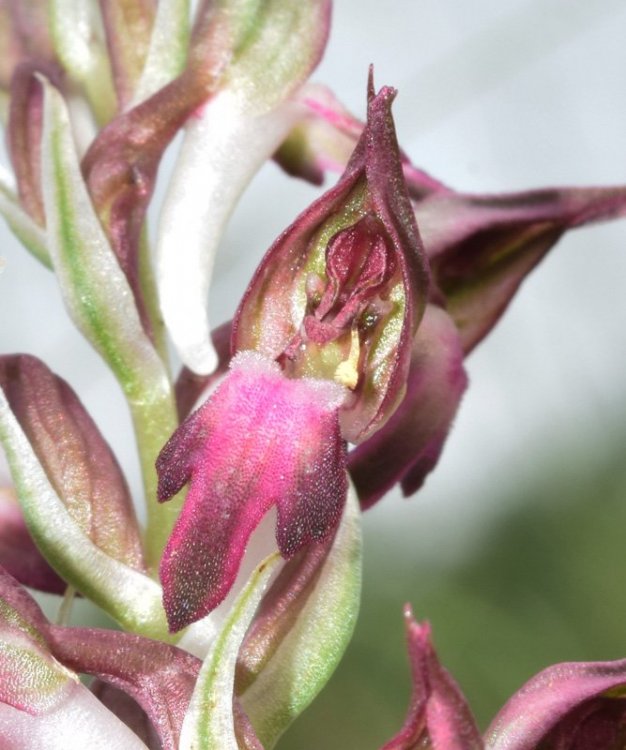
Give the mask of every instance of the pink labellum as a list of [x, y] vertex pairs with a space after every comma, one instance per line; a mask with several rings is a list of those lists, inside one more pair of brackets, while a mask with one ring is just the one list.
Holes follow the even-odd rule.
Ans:
[[158, 457], [159, 500], [166, 500], [190, 482], [185, 504], [164, 553], [160, 569], [164, 590], [164, 603], [171, 630], [175, 632], [208, 613], [224, 599], [234, 581], [250, 535], [267, 511], [276, 504], [278, 513], [276, 536], [279, 549], [286, 559], [310, 542], [325, 540], [338, 524], [346, 498], [345, 445], [340, 436], [337, 413], [346, 391], [330, 381], [285, 378], [277, 364], [255, 352], [242, 352], [233, 359], [230, 373], [206, 403], [177, 430]]

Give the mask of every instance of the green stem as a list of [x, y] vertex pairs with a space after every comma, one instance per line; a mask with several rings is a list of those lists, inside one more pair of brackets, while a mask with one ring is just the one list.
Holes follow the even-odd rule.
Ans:
[[146, 501], [147, 523], [144, 539], [144, 550], [148, 567], [154, 571], [158, 566], [162, 552], [181, 508], [183, 496], [179, 494], [166, 503], [159, 503], [157, 499], [157, 476], [155, 466], [156, 459], [160, 451], [178, 425], [177, 413], [171, 389], [168, 393], [161, 393], [156, 399], [134, 401], [128, 398], [135, 431], [142, 473]]
[[170, 366], [165, 325], [161, 314], [151, 257], [150, 245], [145, 224], [139, 240], [139, 279], [141, 293], [147, 315], [150, 323], [153, 343], [165, 366], [166, 370], [170, 373]]

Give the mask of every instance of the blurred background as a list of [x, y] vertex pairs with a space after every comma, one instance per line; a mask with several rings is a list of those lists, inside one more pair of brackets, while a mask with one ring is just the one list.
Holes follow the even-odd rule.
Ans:
[[[290, 750], [377, 748], [401, 726], [410, 691], [401, 608], [409, 600], [418, 618], [431, 620], [440, 657], [462, 686], [482, 726], [525, 679], [554, 661], [626, 658], [626, 593], [623, 558], [626, 523], [626, 221], [579, 230], [565, 238], [530, 278], [498, 327], [467, 362], [471, 383], [439, 465], [420, 494], [407, 501], [392, 494], [365, 517], [365, 577], [362, 613], [351, 648], [328, 688], [286, 736], [280, 747]], [[364, 114], [367, 67], [373, 61], [378, 85], [389, 84], [400, 90], [394, 108], [399, 139], [415, 163], [452, 187], [473, 192], [498, 192], [553, 185], [614, 184], [626, 181], [626, 5], [620, 0], [505, 0], [389, 0], [385, 3], [336, 2], [331, 40], [324, 60], [312, 78], [328, 84], [359, 117]], [[71, 329], [52, 277], [2, 230], [0, 253], [7, 263], [0, 279], [0, 350], [34, 352], [71, 383], [96, 418], [139, 493], [139, 476], [128, 416], [114, 382], [90, 348]], [[242, 200], [225, 239], [210, 303], [215, 323], [229, 318], [255, 266], [271, 241], [319, 192], [283, 176], [273, 164], [266, 165]]]

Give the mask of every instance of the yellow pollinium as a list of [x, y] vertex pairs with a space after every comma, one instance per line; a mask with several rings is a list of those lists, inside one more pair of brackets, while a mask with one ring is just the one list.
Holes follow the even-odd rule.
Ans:
[[356, 387], [359, 378], [358, 367], [360, 352], [360, 345], [359, 334], [357, 328], [353, 327], [351, 333], [351, 343], [348, 358], [340, 363], [337, 367], [334, 374], [334, 380], [338, 383], [352, 390]]

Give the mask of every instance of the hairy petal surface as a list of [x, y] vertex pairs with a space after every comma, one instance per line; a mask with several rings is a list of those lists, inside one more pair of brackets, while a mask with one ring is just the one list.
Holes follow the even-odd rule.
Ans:
[[282, 555], [289, 558], [309, 542], [326, 539], [339, 522], [346, 496], [345, 447], [339, 433], [337, 411], [344, 397], [344, 389], [332, 382], [308, 379], [291, 380], [284, 377], [277, 364], [255, 352], [242, 352], [232, 361], [231, 372], [206, 403], [181, 426], [165, 446], [156, 464], [159, 475], [159, 498], [164, 501], [190, 480], [186, 502], [163, 555], [160, 571], [164, 587], [164, 601], [171, 629], [178, 630], [203, 616], [219, 604], [233, 584], [247, 541], [265, 513], [274, 505], [278, 506], [277, 543]]
[[405, 395], [398, 408], [383, 427], [349, 453], [348, 466], [363, 508], [369, 508], [397, 483], [401, 483], [405, 496], [412, 494], [421, 487], [427, 475], [437, 463], [468, 380], [463, 367], [463, 352], [457, 329], [448, 314], [434, 305], [429, 304], [412, 345], [411, 360]]
[[620, 750], [623, 746], [626, 715], [626, 660], [608, 662], [564, 663], [549, 667], [530, 679], [505, 705], [497, 715], [485, 733], [485, 745], [488, 750], [592, 750]]
[[407, 605], [405, 612], [407, 639], [413, 684], [413, 690], [405, 723], [400, 732], [383, 746], [382, 750], [419, 750], [426, 747], [432, 750], [483, 750], [483, 743], [468, 705], [458, 686], [449, 674], [440, 664], [431, 640], [429, 623], [417, 623], [413, 618], [411, 610]]

